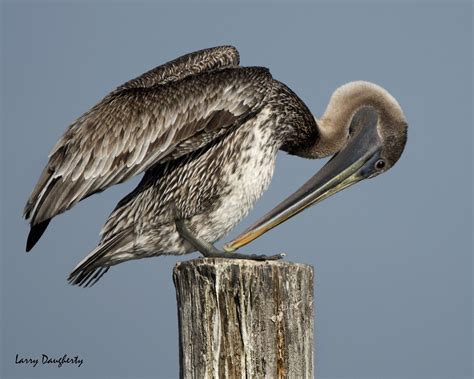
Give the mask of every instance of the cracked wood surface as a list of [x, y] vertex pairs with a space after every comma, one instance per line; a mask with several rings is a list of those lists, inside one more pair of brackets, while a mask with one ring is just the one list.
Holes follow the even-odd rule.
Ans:
[[248, 260], [216, 259], [197, 259], [176, 264], [173, 273], [173, 278], [177, 294], [180, 349], [180, 378], [313, 378], [313, 270], [311, 266], [283, 261], [256, 262]]

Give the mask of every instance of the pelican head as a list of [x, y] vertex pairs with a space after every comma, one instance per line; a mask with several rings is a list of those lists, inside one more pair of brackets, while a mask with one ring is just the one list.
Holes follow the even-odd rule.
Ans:
[[362, 180], [375, 177], [389, 170], [400, 158], [407, 140], [407, 123], [400, 105], [385, 89], [372, 83], [359, 81], [345, 84], [334, 92], [322, 118], [316, 119], [320, 139], [300, 154], [309, 158], [318, 158], [333, 154], [332, 158], [311, 178], [295, 192], [265, 215], [233, 241], [225, 246], [225, 251], [233, 251], [247, 244], [271, 229], [309, 207]]

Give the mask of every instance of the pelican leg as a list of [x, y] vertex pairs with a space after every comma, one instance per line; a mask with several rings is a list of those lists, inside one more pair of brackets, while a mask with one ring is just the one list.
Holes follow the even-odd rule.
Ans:
[[222, 251], [218, 249], [212, 244], [194, 235], [191, 231], [186, 225], [183, 219], [179, 218], [175, 218], [175, 222], [179, 235], [193, 245], [204, 257], [209, 258], [216, 258], [239, 259], [255, 260], [259, 261], [272, 260], [277, 260], [283, 258], [285, 254], [278, 254], [269, 256], [265, 255], [247, 254], [234, 253]]

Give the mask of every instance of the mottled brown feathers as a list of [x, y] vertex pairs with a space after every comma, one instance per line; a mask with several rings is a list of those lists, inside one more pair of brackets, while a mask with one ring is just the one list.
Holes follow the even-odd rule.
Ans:
[[225, 67], [239, 66], [239, 54], [236, 48], [232, 46], [219, 46], [221, 47], [210, 48], [201, 50], [185, 55], [153, 69], [133, 79], [118, 87], [113, 93], [119, 92], [126, 89], [135, 88], [142, 88], [151, 87], [164, 84], [171, 81], [177, 81], [189, 76], [204, 72], [208, 72]]
[[271, 87], [271, 76], [266, 68], [238, 68], [238, 54], [233, 47], [221, 47], [193, 53], [159, 67], [121, 86], [71, 125], [52, 150], [49, 161], [25, 208], [25, 216], [34, 225], [51, 218], [68, 209], [84, 198], [146, 170], [158, 162], [177, 157], [203, 145], [220, 134], [219, 129], [225, 129], [259, 109]]

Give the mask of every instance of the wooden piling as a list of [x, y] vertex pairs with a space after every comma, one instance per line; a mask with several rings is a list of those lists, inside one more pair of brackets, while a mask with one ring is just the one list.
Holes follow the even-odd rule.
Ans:
[[313, 270], [311, 266], [283, 261], [272, 261], [260, 262], [248, 260], [220, 259], [197, 259], [176, 264], [173, 275], [177, 296], [179, 328], [180, 378], [313, 378]]

